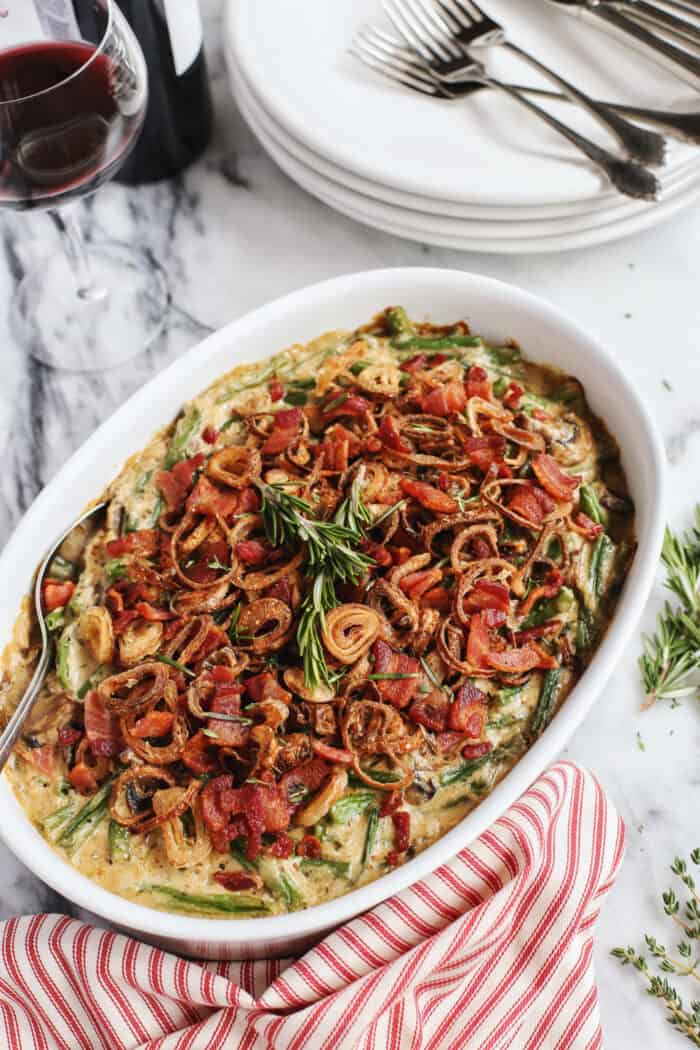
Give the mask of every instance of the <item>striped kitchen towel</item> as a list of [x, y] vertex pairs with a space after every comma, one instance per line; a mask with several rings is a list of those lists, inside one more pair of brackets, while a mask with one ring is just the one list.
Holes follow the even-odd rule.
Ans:
[[329, 935], [299, 960], [206, 964], [186, 961], [128, 938], [54, 914], [11, 919], [0, 926], [0, 1046], [15, 1050], [366, 1050], [589, 1050], [602, 1046], [592, 956], [593, 933], [599, 910], [622, 861], [625, 827], [591, 774], [563, 761], [547, 771], [491, 829], [434, 874]]

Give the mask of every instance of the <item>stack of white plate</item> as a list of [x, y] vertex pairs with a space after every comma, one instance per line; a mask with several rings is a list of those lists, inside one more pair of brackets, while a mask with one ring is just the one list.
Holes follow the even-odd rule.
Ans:
[[[662, 189], [657, 203], [640, 202], [619, 195], [566, 141], [503, 94], [490, 89], [453, 103], [432, 99], [391, 83], [362, 65], [346, 51], [357, 29], [369, 22], [385, 25], [379, 0], [306, 0], [302, 3], [262, 4], [257, 0], [230, 0], [225, 21], [225, 46], [233, 91], [244, 117], [269, 154], [290, 177], [325, 203], [361, 222], [409, 239], [456, 249], [502, 253], [529, 253], [578, 248], [611, 240], [653, 226], [700, 196], [700, 148], [669, 139], [667, 164], [656, 171]], [[510, 30], [512, 38], [597, 98], [659, 109], [700, 110], [700, 93], [654, 63], [542, 0], [489, 0], [484, 6]], [[543, 87], [551, 86], [497, 47], [485, 56], [490, 70], [508, 80]], [[558, 117], [604, 145], [614, 145], [588, 115], [566, 103], [547, 103]]]

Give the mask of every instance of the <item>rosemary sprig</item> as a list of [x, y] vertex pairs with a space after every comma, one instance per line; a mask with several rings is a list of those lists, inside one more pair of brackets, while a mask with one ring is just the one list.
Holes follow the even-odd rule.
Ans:
[[354, 480], [349, 494], [340, 505], [331, 521], [322, 521], [313, 517], [313, 509], [307, 501], [274, 485], [260, 484], [262, 499], [261, 513], [267, 538], [273, 546], [302, 544], [305, 549], [305, 575], [313, 581], [302, 602], [297, 633], [297, 644], [303, 660], [306, 685], [312, 689], [323, 683], [331, 685], [335, 679], [326, 663], [321, 637], [325, 624], [325, 613], [339, 604], [335, 589], [338, 583], [356, 583], [375, 562], [356, 548], [372, 518], [361, 497], [363, 474], [360, 470]]
[[[677, 857], [671, 866], [672, 873], [677, 876], [688, 892], [687, 898], [682, 906], [674, 890], [670, 889], [662, 894], [663, 911], [682, 929], [682, 938], [676, 946], [676, 955], [672, 956], [653, 936], [646, 934], [644, 938], [648, 951], [663, 974], [679, 977], [691, 977], [700, 982], [700, 959], [697, 946], [693, 949], [693, 942], [700, 941], [700, 897], [697, 892], [695, 881], [684, 859]], [[686, 1009], [682, 999], [667, 977], [652, 973], [644, 955], [629, 946], [616, 948], [610, 953], [624, 965], [631, 965], [641, 974], [646, 982], [646, 992], [665, 1003], [669, 1023], [695, 1046], [700, 1048], [700, 999], [690, 1002], [690, 1008]], [[690, 855], [693, 865], [700, 866], [700, 849], [694, 849]]]
[[656, 632], [650, 636], [643, 636], [643, 652], [639, 662], [646, 699], [645, 706], [650, 706], [657, 700], [668, 700], [675, 705], [683, 697], [696, 693], [700, 687], [700, 505], [695, 508], [694, 527], [683, 535], [675, 535], [667, 529], [662, 550], [662, 561], [667, 573], [665, 585], [676, 597], [680, 604], [676, 609], [667, 602], [659, 616]]

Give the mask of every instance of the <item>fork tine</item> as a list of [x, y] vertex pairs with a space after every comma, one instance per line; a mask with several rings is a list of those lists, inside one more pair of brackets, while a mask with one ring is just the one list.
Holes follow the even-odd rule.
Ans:
[[415, 54], [397, 44], [392, 38], [373, 27], [367, 26], [356, 35], [355, 43], [363, 47], [380, 61], [385, 63], [392, 67], [396, 72], [410, 76], [430, 86], [437, 86], [437, 81], [431, 72], [416, 59]]
[[442, 90], [436, 83], [417, 77], [394, 67], [383, 57], [377, 57], [370, 48], [367, 42], [358, 33], [348, 51], [350, 54], [375, 72], [394, 82], [431, 97], [447, 97], [447, 93]]
[[469, 21], [472, 26], [474, 22], [480, 22], [487, 17], [486, 14], [475, 0], [448, 0], [452, 7], [457, 7]]
[[434, 16], [434, 8], [423, 0], [403, 0], [404, 5], [410, 8], [416, 20], [420, 22], [424, 34], [427, 34], [436, 46], [441, 46], [449, 51], [451, 58], [462, 58], [462, 50], [455, 42], [449, 29], [439, 18]]
[[434, 0], [441, 12], [451, 18], [453, 25], [457, 22], [456, 32], [460, 28], [471, 29], [475, 23], [481, 21], [482, 15], [480, 11], [478, 15], [472, 15], [466, 6], [458, 0]]
[[382, 5], [387, 15], [398, 32], [427, 62], [436, 61], [448, 61], [451, 56], [442, 46], [434, 45], [426, 40], [420, 30], [416, 28], [414, 17], [406, 11], [405, 7], [397, 0], [382, 0]]

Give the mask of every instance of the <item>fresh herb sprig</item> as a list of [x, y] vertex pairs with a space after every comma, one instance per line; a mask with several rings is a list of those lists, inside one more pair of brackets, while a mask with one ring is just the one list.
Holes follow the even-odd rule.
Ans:
[[[663, 974], [678, 977], [691, 977], [700, 982], [700, 946], [696, 942], [700, 941], [700, 897], [697, 891], [695, 880], [684, 859], [676, 857], [670, 869], [687, 890], [686, 898], [682, 905], [674, 889], [670, 889], [662, 894], [663, 911], [682, 929], [682, 938], [676, 946], [676, 951], [673, 956], [651, 935], [645, 935], [646, 948]], [[652, 973], [645, 956], [634, 948], [616, 948], [610, 953], [624, 965], [630, 965], [640, 973], [645, 981], [647, 993], [665, 1003], [669, 1023], [695, 1046], [700, 1048], [700, 1000], [691, 1001], [689, 1010], [685, 1008], [682, 998], [666, 976]], [[695, 849], [689, 854], [693, 865], [700, 866], [700, 849]]]
[[655, 634], [643, 638], [643, 653], [640, 659], [640, 667], [646, 698], [646, 707], [658, 700], [668, 700], [675, 704], [683, 697], [696, 693], [700, 687], [700, 505], [695, 510], [694, 527], [684, 534], [675, 535], [667, 529], [662, 550], [662, 561], [667, 573], [666, 586], [676, 597], [680, 604], [674, 608], [667, 602], [659, 617]]
[[303, 661], [306, 686], [313, 689], [322, 684], [332, 685], [334, 678], [327, 665], [321, 637], [325, 624], [325, 614], [339, 604], [335, 586], [340, 583], [356, 583], [375, 562], [357, 549], [371, 520], [371, 516], [361, 497], [363, 475], [360, 471], [354, 480], [349, 494], [338, 508], [331, 521], [316, 520], [311, 504], [279, 486], [264, 484], [260, 486], [262, 501], [261, 512], [267, 538], [273, 546], [303, 544], [305, 551], [305, 575], [313, 582], [302, 601], [296, 641]]

